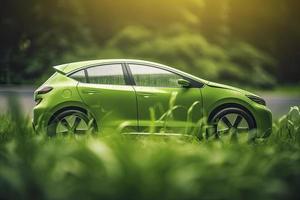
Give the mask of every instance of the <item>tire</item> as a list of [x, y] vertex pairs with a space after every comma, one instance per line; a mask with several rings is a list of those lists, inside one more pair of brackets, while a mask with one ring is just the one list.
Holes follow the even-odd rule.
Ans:
[[[80, 111], [76, 110], [66, 110], [56, 115], [49, 123], [47, 129], [47, 134], [50, 136], [65, 135], [72, 134], [81, 135], [85, 134], [89, 132], [93, 132], [96, 128], [94, 120], [89, 118], [86, 114]], [[91, 124], [91, 120], [93, 120], [92, 122]]]
[[213, 129], [212, 133], [215, 137], [216, 138], [220, 138], [222, 137], [230, 134], [233, 139], [239, 135], [241, 133], [246, 133], [248, 134], [252, 132], [256, 129], [256, 124], [254, 119], [247, 111], [240, 108], [231, 107], [220, 110], [211, 118], [210, 124], [212, 125]]

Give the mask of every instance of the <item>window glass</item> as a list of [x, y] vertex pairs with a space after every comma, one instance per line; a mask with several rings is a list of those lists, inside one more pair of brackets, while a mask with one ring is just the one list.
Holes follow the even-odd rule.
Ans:
[[135, 65], [131, 64], [130, 67], [134, 80], [137, 86], [159, 87], [165, 87], [180, 88], [180, 86], [177, 82], [179, 78], [180, 80], [182, 77], [166, 70], [161, 69], [154, 67], [139, 65]]
[[87, 70], [90, 84], [91, 83], [100, 84], [119, 85], [125, 85], [125, 81], [121, 64], [114, 64], [110, 65], [105, 65], [94, 67], [88, 68]]
[[74, 72], [71, 76], [70, 74], [70, 77], [80, 82], [84, 82], [85, 84], [86, 80], [86, 77], [84, 71], [85, 70], [80, 70], [82, 71], [79, 71], [75, 73]]

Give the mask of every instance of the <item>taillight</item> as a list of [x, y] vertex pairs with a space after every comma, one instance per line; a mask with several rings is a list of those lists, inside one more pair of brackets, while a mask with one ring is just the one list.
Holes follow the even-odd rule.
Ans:
[[36, 92], [38, 93], [36, 94], [45, 94], [51, 91], [52, 89], [53, 91], [53, 87], [47, 86], [45, 87], [44, 87]]

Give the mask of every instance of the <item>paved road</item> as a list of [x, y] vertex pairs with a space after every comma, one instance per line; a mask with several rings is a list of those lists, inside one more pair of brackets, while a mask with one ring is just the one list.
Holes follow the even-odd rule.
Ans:
[[278, 118], [287, 113], [290, 109], [290, 107], [295, 106], [300, 106], [300, 95], [298, 96], [289, 96], [271, 95], [262, 95], [264, 94], [260, 95], [266, 100], [267, 104], [267, 105], [271, 110], [273, 114], [273, 119]]
[[[7, 97], [10, 95], [15, 95], [15, 98], [18, 98], [22, 109], [24, 114], [31, 116], [31, 112], [33, 107], [34, 107], [33, 94], [34, 88], [28, 87], [10, 87], [8, 88], [0, 88], [0, 114], [7, 112], [8, 104], [7, 100], [8, 101]], [[290, 96], [276, 95], [268, 94], [266, 95], [262, 94], [262, 97], [266, 100], [268, 107], [272, 110], [274, 118], [277, 118], [288, 112], [290, 107], [295, 105], [300, 106], [300, 93], [299, 91], [299, 96]]]
[[34, 108], [35, 103], [33, 99], [33, 92], [35, 89], [31, 87], [9, 87], [7, 88], [0, 88], [0, 114], [6, 113], [8, 110], [8, 103], [9, 99], [7, 98], [10, 96], [13, 98], [17, 98], [19, 101], [20, 106], [22, 109], [23, 113], [28, 116], [29, 115], [31, 116], [33, 106]]

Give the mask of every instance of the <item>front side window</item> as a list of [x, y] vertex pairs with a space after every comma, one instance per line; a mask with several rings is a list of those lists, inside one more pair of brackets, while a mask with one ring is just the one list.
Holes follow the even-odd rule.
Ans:
[[121, 64], [112, 64], [108, 65], [104, 65], [88, 68], [87, 71], [89, 83], [99, 84], [118, 85], [125, 85], [125, 81]]
[[80, 82], [86, 83], [86, 78], [84, 70], [83, 70], [76, 72], [70, 75], [70, 77]]
[[135, 83], [137, 86], [156, 87], [180, 88], [181, 86], [179, 85], [177, 81], [182, 78], [182, 77], [169, 71], [154, 67], [140, 65], [130, 64], [130, 69], [132, 73]]

